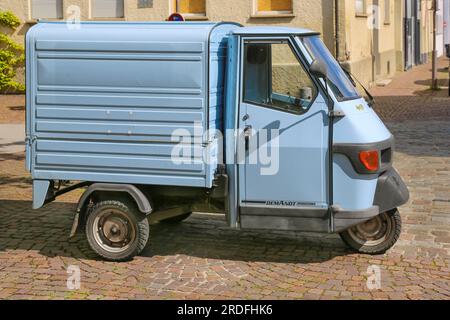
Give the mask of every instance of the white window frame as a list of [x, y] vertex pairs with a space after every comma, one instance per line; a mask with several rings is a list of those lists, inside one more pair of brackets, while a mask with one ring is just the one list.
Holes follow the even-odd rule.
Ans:
[[384, 24], [386, 25], [390, 25], [391, 23], [391, 0], [384, 0]]
[[106, 19], [124, 19], [126, 16], [126, 0], [122, 0], [123, 4], [123, 15], [121, 16], [113, 16], [109, 17], [103, 16], [105, 17], [100, 17], [94, 16], [94, 1], [96, 0], [89, 0], [89, 18], [92, 19], [101, 19], [99, 20]]
[[61, 11], [59, 16], [57, 13], [57, 17], [43, 17], [35, 18], [33, 15], [33, 1], [36, 1], [34, 0], [28, 0], [28, 6], [29, 10], [28, 11], [28, 15], [30, 20], [44, 19], [51, 20], [60, 20], [64, 18], [64, 1], [62, 0], [55, 0], [55, 4], [58, 2], [62, 3], [61, 4]]
[[[355, 4], [354, 2], [355, 8], [355, 14], [358, 18], [358, 16], [366, 17], [367, 15], [367, 1], [365, 0], [355, 0]], [[362, 2], [362, 11], [358, 11], [357, 8], [357, 2]]]

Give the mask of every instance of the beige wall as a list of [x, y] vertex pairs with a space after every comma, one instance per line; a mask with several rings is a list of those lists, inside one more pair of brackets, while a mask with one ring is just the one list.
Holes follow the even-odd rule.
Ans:
[[[366, 85], [373, 84], [379, 80], [391, 77], [397, 72], [403, 70], [403, 20], [404, 0], [391, 0], [391, 15], [390, 24], [384, 24], [384, 0], [366, 0], [368, 10], [372, 4], [377, 4], [380, 8], [379, 29], [372, 30], [368, 26], [368, 20], [371, 16], [357, 16], [355, 10], [355, 0], [339, 0], [340, 54], [339, 60], [348, 62], [354, 74]], [[268, 25], [302, 27], [321, 32], [325, 43], [334, 54], [335, 51], [334, 0], [293, 0], [293, 14], [277, 15], [262, 17], [256, 13], [256, 0], [206, 0], [206, 19], [212, 21], [234, 21], [246, 25]], [[125, 20], [134, 21], [158, 21], [165, 20], [173, 10], [172, 5], [172, 0], [153, 0], [152, 8], [138, 8], [138, 0], [125, 0]], [[0, 10], [11, 10], [25, 23], [13, 34], [14, 38], [18, 41], [23, 41], [23, 37], [28, 29], [34, 22], [30, 20], [29, 0], [0, 0]], [[432, 15], [427, 9], [431, 0], [422, 0], [422, 52], [427, 53], [431, 51], [432, 45]], [[82, 20], [90, 20], [90, 0], [64, 0], [64, 18], [68, 18], [70, 14], [67, 9], [72, 5], [80, 6]]]
[[[333, 50], [334, 40], [333, 9], [332, 0], [293, 0], [293, 13], [286, 15], [275, 15], [267, 17], [258, 16], [255, 11], [256, 5], [256, 0], [206, 0], [207, 20], [214, 21], [233, 21], [248, 25], [270, 25], [291, 26], [308, 28], [323, 33], [324, 39], [329, 47]], [[138, 0], [125, 0], [125, 18], [122, 20], [137, 21], [158, 21], [165, 20], [173, 10], [171, 0], [153, 0], [153, 6], [150, 8], [138, 8]], [[13, 11], [23, 22], [28, 21], [22, 28], [27, 29], [29, 25], [33, 23], [29, 9], [29, 4], [31, 0], [0, 0], [0, 9]], [[68, 18], [70, 14], [67, 9], [72, 5], [76, 5], [80, 7], [81, 11], [81, 20], [90, 20], [90, 0], [63, 0], [64, 14], [64, 18]]]
[[[322, 33], [325, 42], [333, 52], [334, 48], [333, 0], [293, 0], [293, 14], [263, 16], [259, 16], [256, 11], [256, 0], [206, 0], [206, 17], [198, 20], [221, 21], [234, 21], [246, 25], [269, 25], [301, 27], [311, 29]], [[173, 11], [173, 4], [172, 0], [153, 0], [153, 5], [149, 8], [138, 8], [138, 0], [125, 0], [125, 17], [117, 20], [140, 21], [164, 21]], [[17, 42], [23, 42], [24, 36], [26, 32], [36, 21], [31, 20], [30, 0], [0, 0], [0, 10], [10, 10], [16, 14], [24, 23], [14, 32], [13, 37]], [[90, 11], [90, 0], [63, 0], [63, 9], [64, 19], [68, 19], [71, 15], [69, 8], [74, 5], [79, 6], [82, 20], [88, 20], [91, 18]], [[23, 78], [23, 74], [19, 76]]]
[[[347, 60], [354, 74], [366, 85], [374, 85], [377, 81], [392, 77], [397, 72], [403, 69], [402, 43], [403, 35], [403, 1], [399, 0], [391, 0], [389, 9], [390, 13], [390, 19], [388, 24], [385, 20], [385, 0], [366, 0], [366, 14], [361, 15], [356, 13], [355, 0], [345, 0], [345, 55], [341, 56], [341, 60]], [[375, 20], [375, 24], [371, 22]]]
[[421, 33], [421, 50], [422, 58], [426, 63], [431, 57], [433, 46], [433, 11], [431, 10], [432, 6], [432, 0], [423, 0], [421, 7], [421, 23], [422, 27], [420, 31]]
[[[367, 15], [357, 15], [355, 11], [355, 0], [341, 0], [344, 6], [345, 26], [340, 35], [341, 39], [345, 39], [344, 43], [345, 51], [340, 57], [340, 61], [347, 61], [353, 72], [364, 84], [373, 85], [379, 81], [391, 77], [397, 72], [403, 71], [405, 66], [404, 57], [404, 28], [405, 0], [390, 0], [390, 23], [386, 24], [384, 19], [385, 13], [385, 0], [366, 0], [367, 11]], [[432, 0], [421, 0], [421, 53], [423, 58], [427, 59], [432, 51], [433, 39], [432, 35], [433, 29], [432, 11], [430, 11]], [[369, 28], [370, 22], [373, 18], [371, 9], [373, 5], [379, 7], [377, 28]]]

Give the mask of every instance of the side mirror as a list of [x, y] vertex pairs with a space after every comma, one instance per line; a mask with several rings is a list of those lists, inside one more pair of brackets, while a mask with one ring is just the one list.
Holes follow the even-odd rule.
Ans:
[[318, 78], [320, 78], [327, 79], [328, 75], [328, 73], [327, 66], [323, 62], [316, 59], [316, 60], [313, 61], [309, 69], [311, 74]]
[[317, 78], [322, 78], [325, 82], [326, 90], [327, 102], [328, 108], [330, 112], [333, 112], [334, 108], [334, 103], [332, 99], [330, 97], [328, 91], [328, 69], [326, 64], [322, 61], [320, 61], [316, 59], [311, 64], [309, 69], [311, 74]]

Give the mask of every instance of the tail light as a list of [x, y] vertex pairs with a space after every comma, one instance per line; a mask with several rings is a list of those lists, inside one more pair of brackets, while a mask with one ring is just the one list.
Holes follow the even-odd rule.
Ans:
[[361, 151], [359, 155], [360, 162], [362, 163], [367, 170], [375, 172], [379, 170], [380, 166], [380, 161], [379, 152], [377, 151]]

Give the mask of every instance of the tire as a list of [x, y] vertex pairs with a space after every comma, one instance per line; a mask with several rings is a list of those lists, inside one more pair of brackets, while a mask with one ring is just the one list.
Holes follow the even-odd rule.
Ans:
[[147, 244], [149, 237], [149, 224], [147, 218], [139, 212], [134, 204], [116, 200], [110, 200], [108, 201], [102, 201], [94, 205], [90, 211], [87, 218], [85, 230], [87, 239], [91, 248], [101, 257], [109, 261], [121, 262], [130, 260], [137, 255], [140, 254]]
[[176, 224], [180, 223], [189, 218], [192, 214], [192, 212], [178, 216], [174, 217], [160, 221], [161, 223], [168, 224]]
[[400, 236], [402, 223], [400, 214], [397, 208], [394, 210], [381, 214], [373, 219], [340, 233], [342, 240], [351, 248], [360, 253], [374, 255], [383, 254], [394, 246]]

